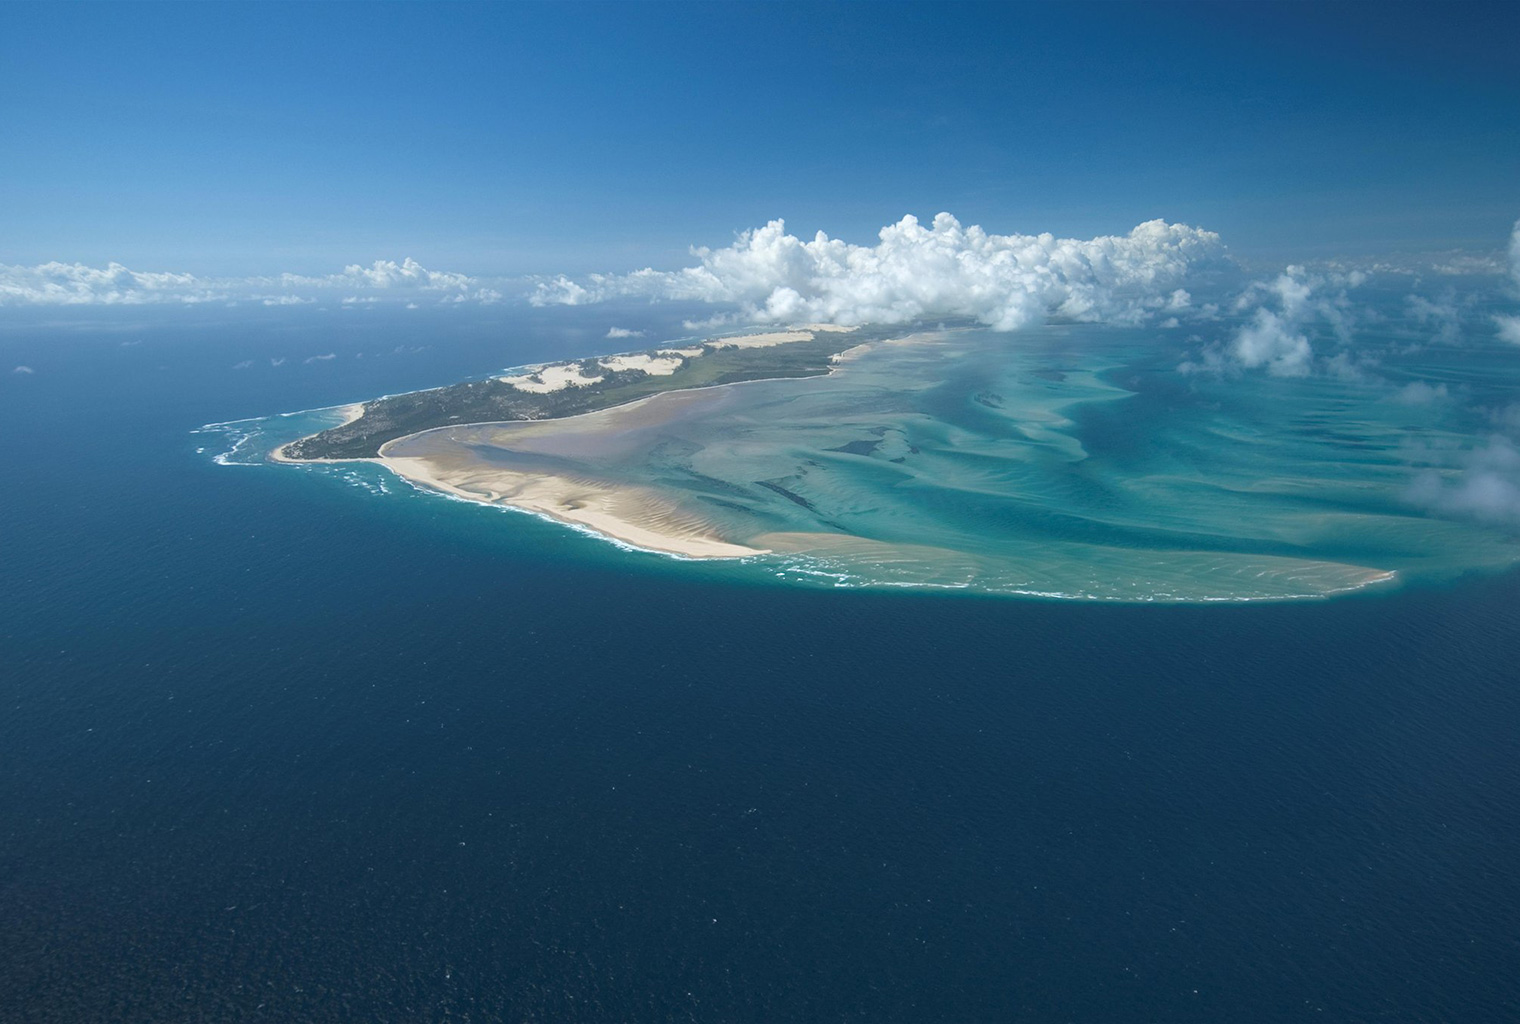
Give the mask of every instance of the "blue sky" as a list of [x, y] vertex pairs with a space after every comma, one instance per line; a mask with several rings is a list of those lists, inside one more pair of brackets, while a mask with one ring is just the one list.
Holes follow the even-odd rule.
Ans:
[[803, 238], [817, 230], [862, 243], [909, 212], [926, 221], [941, 209], [991, 230], [1092, 238], [1157, 217], [1216, 230], [1236, 256], [1272, 262], [1398, 250], [1501, 249], [1520, 210], [1520, 18], [1511, 7], [1480, 5], [1018, 5], [238, 5], [0, 4], [0, 263], [29, 265], [50, 260], [207, 274], [324, 273], [350, 263], [412, 256], [424, 265], [486, 276], [683, 266], [690, 245], [726, 246], [737, 231], [780, 217]]

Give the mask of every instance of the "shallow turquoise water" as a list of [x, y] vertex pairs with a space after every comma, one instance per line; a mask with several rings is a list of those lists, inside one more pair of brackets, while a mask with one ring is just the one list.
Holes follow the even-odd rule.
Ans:
[[[449, 429], [450, 442], [502, 467], [650, 487], [727, 539], [772, 551], [721, 571], [829, 586], [943, 588], [1068, 598], [1137, 601], [1231, 601], [1311, 597], [1511, 565], [1520, 553], [1514, 530], [1460, 516], [1437, 516], [1410, 498], [1414, 476], [1430, 464], [1452, 475], [1482, 437], [1481, 402], [1401, 402], [1397, 378], [1462, 381], [1465, 388], [1489, 387], [1498, 402], [1515, 383], [1508, 364], [1450, 350], [1389, 371], [1384, 380], [1185, 376], [1154, 331], [1052, 327], [1011, 336], [982, 330], [937, 331], [867, 347], [826, 378], [761, 382], [657, 398], [637, 412], [610, 410], [547, 433], [544, 425]], [[225, 461], [259, 461], [272, 445], [318, 428], [330, 411], [221, 425], [235, 445], [207, 448]], [[383, 492], [398, 483], [370, 466], [324, 469]]]

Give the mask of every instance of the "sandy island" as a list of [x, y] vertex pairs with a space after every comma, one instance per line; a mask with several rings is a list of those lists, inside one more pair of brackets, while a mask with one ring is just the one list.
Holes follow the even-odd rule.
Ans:
[[[736, 385], [715, 385], [660, 393], [619, 406], [575, 416], [538, 421], [518, 421], [438, 427], [394, 439], [381, 446], [375, 459], [292, 459], [282, 446], [269, 455], [277, 463], [370, 461], [414, 484], [472, 502], [512, 507], [584, 529], [638, 549], [696, 559], [742, 558], [770, 552], [721, 538], [712, 525], [654, 489], [577, 476], [514, 469], [494, 464], [472, 453], [475, 445], [497, 446], [508, 452], [522, 445], [527, 450], [547, 444], [564, 449], [597, 449], [657, 425], [709, 393]], [[810, 340], [814, 331], [847, 332], [855, 328], [808, 324], [802, 328], [710, 339], [698, 346], [601, 357], [597, 364], [611, 371], [638, 369], [655, 376], [673, 375], [685, 359], [699, 358], [708, 347], [758, 348]], [[585, 377], [578, 362], [530, 366], [527, 373], [498, 378], [521, 390], [542, 393], [594, 383], [602, 377]], [[363, 415], [363, 402], [341, 407], [346, 425]], [[862, 345], [830, 359], [836, 365], [860, 354]]]

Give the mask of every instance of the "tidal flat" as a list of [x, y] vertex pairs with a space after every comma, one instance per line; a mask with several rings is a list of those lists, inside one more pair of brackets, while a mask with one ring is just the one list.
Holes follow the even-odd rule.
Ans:
[[[746, 571], [795, 582], [844, 587], [901, 587], [1124, 602], [1210, 602], [1311, 598], [1508, 567], [1520, 554], [1513, 530], [1463, 514], [1447, 514], [1420, 498], [1420, 488], [1460, 479], [1484, 426], [1454, 403], [1413, 402], [1398, 379], [1283, 378], [1182, 373], [1153, 330], [1054, 326], [1014, 335], [973, 328], [924, 330], [852, 346], [826, 376], [755, 381], [649, 395], [624, 405], [561, 418], [442, 426], [387, 441], [375, 461], [415, 484], [469, 500], [518, 508], [634, 548], [689, 558], [738, 560]], [[1390, 372], [1414, 378], [1484, 380], [1464, 367], [1471, 353], [1444, 352]], [[1514, 382], [1488, 379], [1500, 397]]]

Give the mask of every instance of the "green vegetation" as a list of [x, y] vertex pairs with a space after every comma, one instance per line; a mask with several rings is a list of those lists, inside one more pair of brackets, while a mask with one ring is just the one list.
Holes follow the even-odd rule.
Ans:
[[481, 380], [383, 398], [365, 403], [363, 415], [355, 421], [289, 444], [283, 454], [292, 459], [345, 459], [375, 457], [385, 442], [426, 429], [457, 424], [559, 418], [608, 408], [663, 392], [770, 378], [818, 376], [829, 371], [830, 357], [867, 339], [860, 331], [850, 333], [818, 332], [809, 340], [757, 348], [717, 348], [705, 343], [702, 356], [684, 359], [673, 375], [654, 376], [636, 368], [615, 372], [582, 360], [583, 372], [604, 377], [597, 383], [538, 394], [522, 391], [498, 379]]

